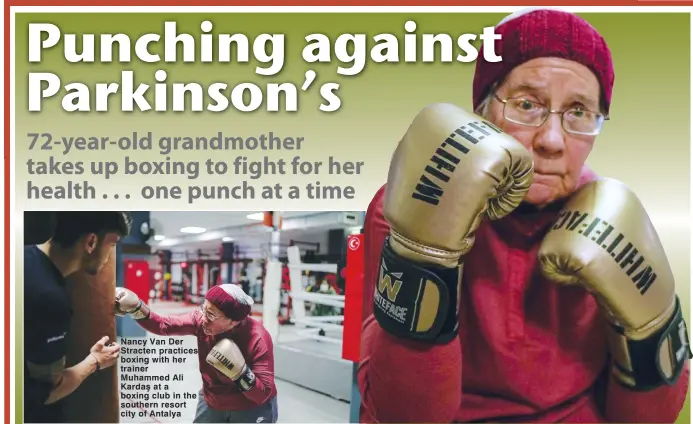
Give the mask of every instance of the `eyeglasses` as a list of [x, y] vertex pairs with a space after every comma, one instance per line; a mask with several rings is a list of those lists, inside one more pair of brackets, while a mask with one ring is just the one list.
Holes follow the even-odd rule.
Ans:
[[200, 310], [205, 318], [210, 322], [212, 322], [216, 320], [225, 318], [227, 317], [222, 316], [218, 316], [214, 315], [203, 306], [205, 305], [200, 305]]
[[494, 98], [504, 104], [504, 118], [509, 121], [519, 125], [534, 127], [540, 127], [545, 123], [549, 115], [553, 114], [557, 114], [561, 115], [561, 121], [563, 129], [567, 132], [572, 134], [593, 136], [601, 132], [604, 121], [609, 120], [609, 116], [577, 107], [563, 111], [551, 110], [547, 107], [537, 102], [522, 98], [514, 98], [502, 99], [495, 93]]

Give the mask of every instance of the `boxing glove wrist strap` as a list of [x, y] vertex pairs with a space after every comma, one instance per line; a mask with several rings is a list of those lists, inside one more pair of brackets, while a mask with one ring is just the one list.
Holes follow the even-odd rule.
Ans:
[[133, 311], [127, 312], [136, 320], [146, 319], [149, 317], [149, 313], [150, 311], [147, 305], [140, 299], [138, 303], [138, 305]]
[[247, 392], [255, 385], [256, 377], [250, 368], [246, 364], [245, 370], [235, 382], [241, 392]]
[[674, 312], [668, 322], [657, 332], [642, 340], [633, 340], [625, 337], [623, 329], [617, 326], [611, 325], [610, 341], [615, 359], [612, 370], [617, 381], [633, 390], [643, 391], [651, 390], [662, 385], [672, 385], [676, 382], [684, 367], [686, 360], [693, 358], [689, 344], [687, 330], [678, 297], [677, 296]]
[[417, 264], [400, 256], [393, 251], [388, 237], [384, 243], [381, 254], [381, 261], [376, 289], [374, 293], [374, 315], [378, 323], [385, 331], [398, 337], [435, 344], [444, 344], [454, 339], [458, 333], [458, 292], [462, 267], [448, 268], [432, 265]]

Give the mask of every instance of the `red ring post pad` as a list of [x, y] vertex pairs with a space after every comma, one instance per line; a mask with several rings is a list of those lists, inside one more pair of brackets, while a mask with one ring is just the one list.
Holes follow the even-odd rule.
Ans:
[[348, 235], [347, 244], [345, 278], [346, 280], [343, 331], [342, 356], [343, 359], [355, 362], [359, 362], [360, 358], [360, 347], [363, 317], [363, 305], [364, 251], [364, 234]]
[[398, 255], [392, 250], [388, 237], [383, 246], [381, 256], [381, 265], [374, 295], [374, 315], [377, 321], [384, 330], [398, 337], [436, 344], [448, 343], [457, 336], [459, 323], [458, 316], [458, 290], [462, 267], [448, 268], [432, 265], [417, 264]]

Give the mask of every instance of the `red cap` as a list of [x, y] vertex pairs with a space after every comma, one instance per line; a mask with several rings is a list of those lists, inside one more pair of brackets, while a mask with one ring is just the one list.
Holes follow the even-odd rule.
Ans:
[[207, 293], [205, 298], [223, 312], [226, 317], [234, 321], [240, 321], [245, 318], [250, 314], [253, 303], [253, 299], [244, 292], [241, 287], [235, 284], [223, 284], [212, 287]]
[[516, 67], [532, 59], [543, 57], [557, 57], [577, 62], [589, 68], [596, 76], [601, 86], [602, 101], [607, 114], [610, 106], [615, 75], [611, 53], [604, 39], [588, 22], [574, 14], [557, 10], [540, 9], [522, 11], [511, 15], [501, 21], [494, 31], [502, 36], [500, 40], [495, 40], [495, 53], [503, 58], [501, 62], [486, 62], [481, 54], [477, 60], [473, 86], [473, 102], [475, 110], [483, 102], [493, 84], [502, 80]]

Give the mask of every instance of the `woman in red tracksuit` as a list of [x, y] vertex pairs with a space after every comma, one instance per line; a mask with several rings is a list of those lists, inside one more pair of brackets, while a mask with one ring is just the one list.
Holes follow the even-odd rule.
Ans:
[[[132, 291], [122, 288], [117, 288], [115, 302], [117, 315], [130, 315], [139, 326], [154, 334], [165, 336], [193, 336], [197, 338], [199, 364], [203, 385], [199, 394], [194, 423], [243, 423], [254, 422], [277, 423], [278, 415], [277, 390], [274, 379], [274, 362], [272, 338], [260, 322], [249, 316], [253, 300], [236, 284], [223, 284], [212, 287], [207, 293], [201, 308], [184, 314], [160, 315], [154, 312]], [[208, 355], [215, 349], [219, 342], [226, 339], [237, 345], [238, 353], [249, 368], [252, 382], [246, 385], [242, 383], [247, 379], [231, 380], [228, 375], [208, 362]]]
[[[549, 228], [556, 220], [562, 200], [596, 176], [584, 166], [592, 144], [569, 134], [560, 114], [565, 110], [601, 109], [608, 112], [614, 78], [610, 52], [600, 35], [585, 21], [572, 14], [547, 10], [518, 13], [501, 23], [495, 30], [503, 36], [495, 51], [503, 53], [503, 62], [491, 63], [479, 59], [474, 82], [474, 109], [530, 149], [534, 154], [535, 178], [522, 206], [500, 221], [482, 221], [476, 233], [474, 246], [465, 259], [459, 315], [459, 337], [447, 344], [430, 344], [398, 338], [383, 330], [373, 316], [373, 297], [364, 297], [364, 323], [358, 377], [362, 397], [361, 422], [672, 422], [676, 420], [684, 402], [689, 384], [688, 360], [676, 383], [638, 392], [618, 384], [610, 372], [610, 358], [603, 318], [594, 297], [581, 287], [558, 286], [547, 280], [538, 270], [537, 251]], [[373, 293], [378, 276], [381, 250], [390, 228], [383, 215], [384, 186], [377, 193], [368, 208], [365, 225], [365, 256], [364, 293]], [[545, 121], [537, 126], [524, 125], [504, 110], [510, 98], [526, 113], [549, 104], [562, 112], [547, 113]], [[576, 109], [574, 98], [582, 102]]]

